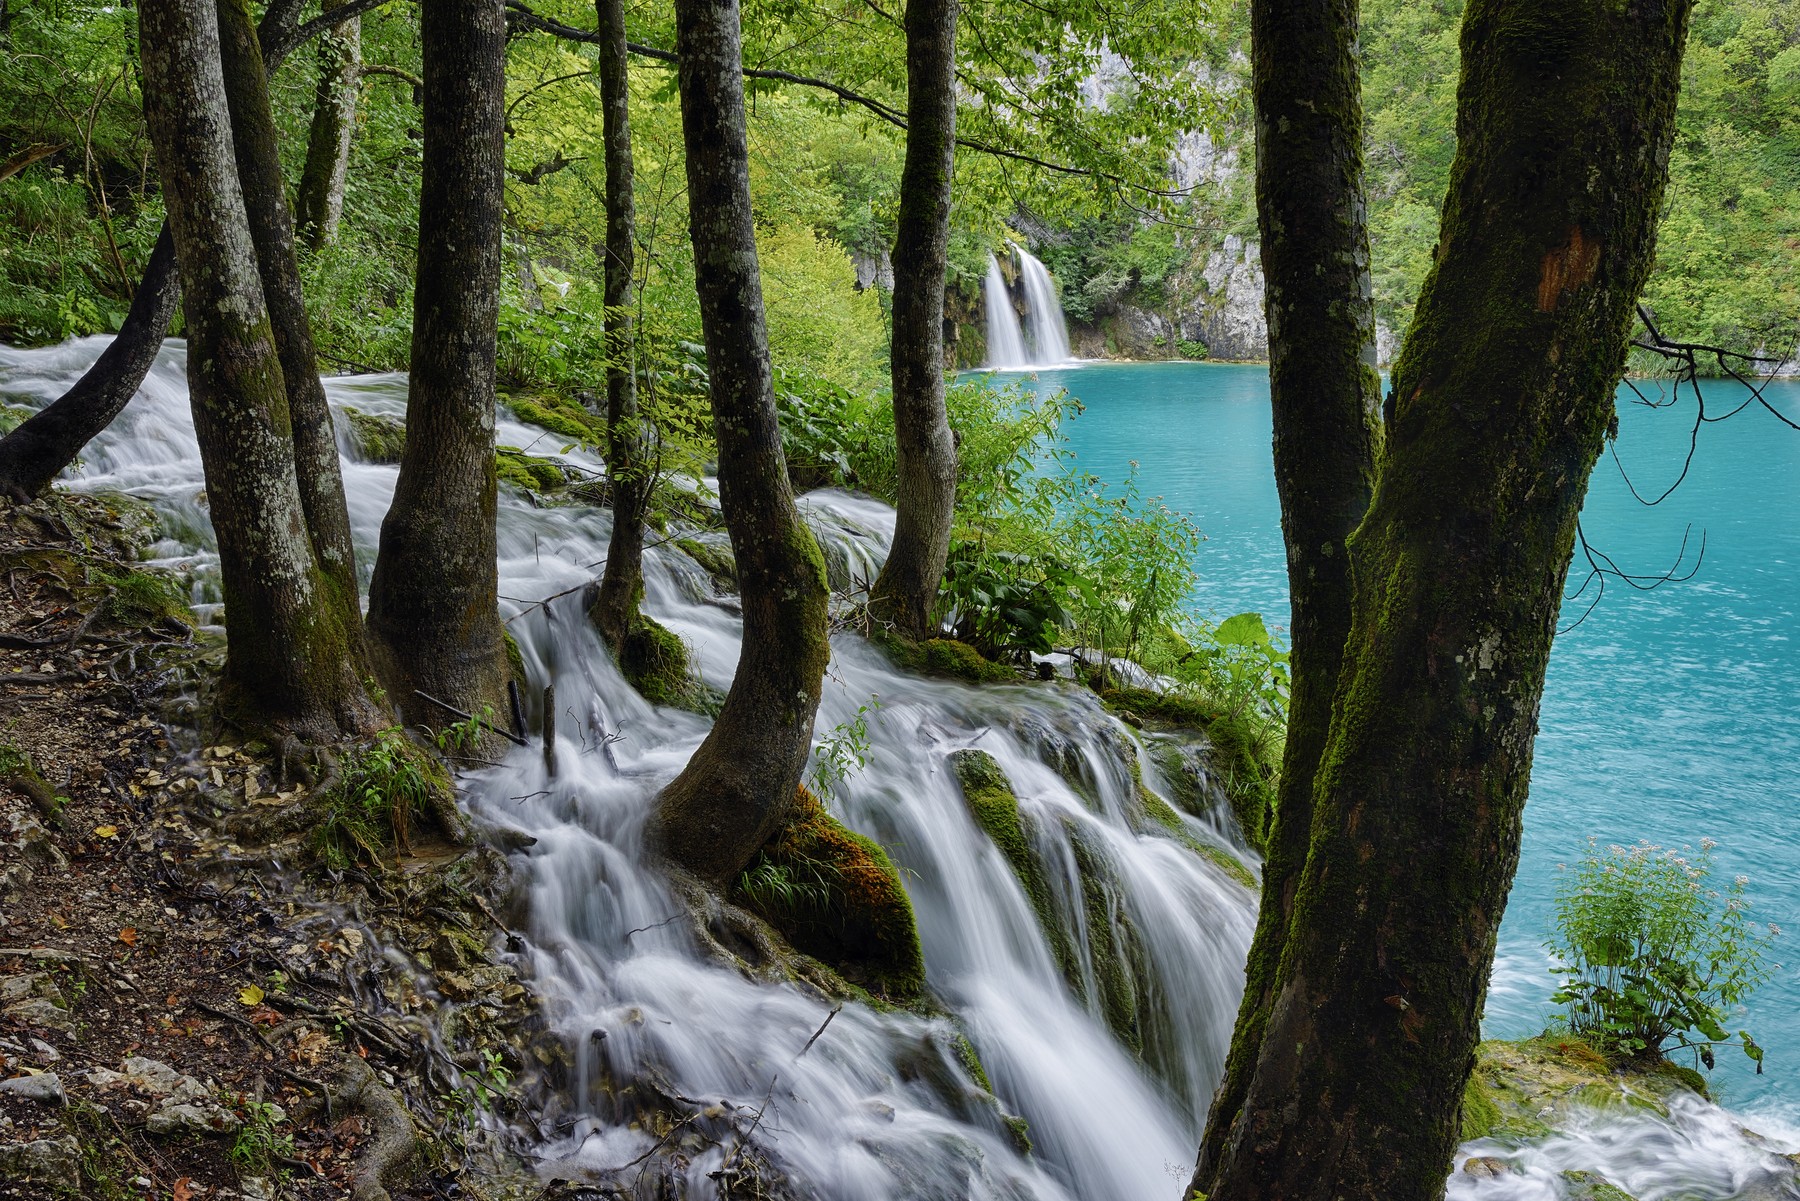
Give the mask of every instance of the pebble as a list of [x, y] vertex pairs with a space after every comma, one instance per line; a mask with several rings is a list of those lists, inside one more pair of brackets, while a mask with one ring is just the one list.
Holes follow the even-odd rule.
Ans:
[[60, 1078], [55, 1072], [35, 1073], [0, 1081], [0, 1094], [18, 1096], [44, 1104], [59, 1107], [66, 1104], [66, 1095]]

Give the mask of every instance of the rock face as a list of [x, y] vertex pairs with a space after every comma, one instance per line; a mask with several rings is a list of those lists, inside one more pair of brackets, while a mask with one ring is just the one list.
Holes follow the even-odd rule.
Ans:
[[1264, 312], [1264, 278], [1260, 261], [1260, 244], [1232, 234], [1208, 255], [1202, 274], [1202, 294], [1181, 315], [1182, 339], [1202, 342], [1207, 346], [1210, 358], [1231, 361], [1265, 360], [1268, 356], [1268, 333]]

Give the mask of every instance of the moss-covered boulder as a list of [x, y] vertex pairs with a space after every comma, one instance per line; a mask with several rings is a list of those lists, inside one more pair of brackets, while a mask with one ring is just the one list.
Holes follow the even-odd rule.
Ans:
[[[709, 716], [716, 715], [723, 701], [723, 695], [706, 686], [691, 674], [689, 651], [678, 635], [641, 612], [635, 615], [621, 646], [614, 648], [618, 664], [628, 683], [653, 704], [683, 709]], [[587, 601], [591, 621], [597, 594], [597, 585], [589, 590]]]
[[[1140, 938], [1123, 902], [1124, 893], [1113, 864], [1104, 847], [1091, 839], [1079, 823], [1070, 818], [1066, 823], [1079, 879], [1088, 953], [1099, 1012], [1120, 1042], [1140, 1056], [1145, 1046], [1145, 1030], [1152, 1017], [1140, 981], [1146, 977]], [[1085, 982], [1077, 986], [1077, 994], [1086, 996]]]
[[788, 819], [734, 883], [732, 898], [763, 917], [797, 949], [830, 965], [851, 982], [890, 1002], [908, 1005], [924, 997], [924, 965], [913, 910], [897, 870], [881, 846], [849, 829], [830, 815], [812, 794], [801, 787]]
[[351, 406], [344, 406], [342, 411], [349, 425], [350, 440], [358, 455], [363, 461], [384, 464], [397, 464], [402, 456], [405, 443], [405, 424], [400, 418], [365, 413]]
[[155, 569], [131, 569], [119, 573], [98, 575], [97, 580], [108, 592], [107, 606], [108, 616], [123, 625], [144, 628], [171, 621], [191, 627], [197, 622], [188, 602], [188, 588], [182, 580], [173, 574]]
[[509, 394], [502, 400], [519, 421], [543, 428], [570, 442], [598, 446], [605, 440], [605, 419], [588, 409], [574, 398], [553, 393]]
[[972, 819], [991, 839], [1012, 870], [1027, 897], [1064, 976], [1079, 992], [1080, 974], [1074, 947], [1063, 923], [1057, 919], [1054, 899], [1043, 864], [1033, 847], [1028, 815], [1022, 812], [1015, 790], [992, 755], [977, 749], [965, 749], [952, 753], [949, 762], [958, 780]]
[[1707, 1096], [1705, 1080], [1695, 1071], [1661, 1060], [1614, 1060], [1581, 1040], [1566, 1035], [1547, 1034], [1518, 1042], [1491, 1040], [1478, 1045], [1476, 1066], [1465, 1089], [1461, 1133], [1464, 1141], [1485, 1137], [1516, 1144], [1544, 1136], [1576, 1110], [1612, 1109], [1635, 1110], [1668, 1116], [1668, 1097], [1681, 1091]]
[[[1245, 714], [1228, 711], [1196, 697], [1153, 692], [1146, 689], [1118, 687], [1100, 691], [1102, 704], [1129, 723], [1151, 731], [1201, 733], [1211, 749], [1209, 759], [1247, 842], [1262, 851], [1272, 808], [1280, 753], [1270, 733]], [[1180, 771], [1181, 763], [1169, 764]]]
[[562, 465], [553, 460], [528, 454], [515, 448], [502, 446], [496, 449], [496, 470], [499, 481], [529, 492], [554, 492], [565, 488], [569, 482], [569, 475]]
[[716, 589], [722, 593], [734, 593], [737, 588], [736, 558], [728, 541], [704, 541], [691, 537], [676, 539], [674, 545], [706, 571]]
[[951, 639], [937, 638], [916, 642], [899, 635], [879, 634], [875, 639], [886, 651], [896, 666], [915, 673], [963, 680], [972, 683], [997, 683], [1018, 682], [1020, 677], [1014, 669], [987, 659], [972, 645]]

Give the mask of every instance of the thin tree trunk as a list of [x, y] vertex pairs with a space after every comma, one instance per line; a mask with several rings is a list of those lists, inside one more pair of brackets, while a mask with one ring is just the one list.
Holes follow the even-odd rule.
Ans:
[[605, 320], [609, 365], [607, 375], [608, 433], [607, 466], [611, 488], [613, 523], [603, 577], [590, 615], [609, 645], [623, 659], [626, 640], [637, 617], [642, 590], [644, 512], [651, 482], [636, 400], [634, 323], [628, 307], [634, 267], [635, 237], [628, 64], [623, 0], [597, 0], [598, 33], [602, 40], [599, 54], [606, 170]]
[[679, 75], [689, 193], [690, 224], [719, 458], [720, 494], [738, 569], [744, 616], [742, 650], [732, 684], [715, 725], [681, 774], [661, 793], [647, 829], [651, 844], [700, 877], [722, 882], [739, 872], [789, 812], [808, 753], [824, 668], [829, 656], [826, 588], [822, 556], [794, 503], [779, 436], [749, 187], [737, 0], [677, 0]]
[[1464, 16], [1458, 143], [1436, 257], [1394, 377], [1386, 444], [1369, 512], [1351, 540], [1352, 618], [1330, 731], [1317, 774], [1312, 839], [1242, 1113], [1223, 1144], [1208, 1192], [1213, 1201], [1310, 1198], [1435, 1199], [1443, 1195], [1500, 919], [1516, 864], [1542, 685], [1584, 492], [1612, 414], [1635, 299], [1648, 273], [1667, 166], [1690, 0], [1473, 0]]
[[1246, 971], [1246, 991], [1226, 1072], [1213, 1102], [1192, 1188], [1208, 1191], [1207, 1176], [1237, 1116], [1272, 997], [1272, 987], [1312, 829], [1314, 777], [1325, 741], [1351, 613], [1351, 587], [1346, 542], [1368, 508], [1380, 442], [1379, 392], [1363, 178], [1361, 103], [1357, 56], [1358, 0], [1251, 0], [1252, 86], [1257, 138], [1256, 179], [1269, 340], [1274, 457], [1292, 602], [1290, 705], [1282, 767], [1266, 847], [1261, 908]]
[[174, 240], [165, 222], [126, 317], [116, 337], [79, 381], [60, 397], [0, 440], [0, 495], [24, 504], [49, 488], [56, 475], [76, 459], [87, 442], [110, 425], [135, 394], [157, 356], [180, 296]]
[[368, 624], [372, 650], [404, 712], [413, 720], [436, 719], [414, 695], [420, 689], [469, 712], [504, 706], [508, 670], [498, 613], [494, 428], [503, 187], [505, 26], [502, 0], [426, 0], [421, 10], [424, 128], [418, 258], [406, 441], [393, 502], [385, 519], [370, 592]]
[[367, 728], [376, 716], [353, 667], [355, 661], [328, 581], [314, 554], [298, 485], [286, 391], [235, 165], [214, 0], [143, 0], [140, 17], [146, 115], [157, 157], [180, 267], [189, 345], [189, 385], [211, 516], [219, 546], [227, 635], [225, 706], [250, 725], [268, 724], [319, 740]]
[[[296, 197], [296, 218], [300, 239], [313, 251], [335, 240], [342, 212], [360, 85], [360, 18], [353, 18], [328, 30], [320, 39], [319, 70], [305, 164]], [[324, 11], [329, 12], [344, 0], [325, 0]]]
[[334, 586], [344, 626], [355, 636], [357, 670], [362, 673], [360, 593], [334, 426], [317, 366], [317, 358], [295, 255], [293, 224], [284, 186], [266, 76], [247, 0], [217, 0], [224, 76], [231, 115], [237, 169], [275, 339], [285, 378], [299, 486], [315, 554]]
[[870, 616], [913, 638], [925, 638], [947, 558], [955, 505], [958, 460], [945, 405], [943, 310], [955, 143], [955, 0], [908, 0], [905, 14], [908, 84], [908, 129], [893, 261], [894, 279], [891, 369], [898, 472], [897, 519], [893, 545], [869, 597]]

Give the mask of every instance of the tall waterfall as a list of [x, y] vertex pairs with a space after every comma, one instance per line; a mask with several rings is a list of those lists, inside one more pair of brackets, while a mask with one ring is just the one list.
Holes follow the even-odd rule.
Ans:
[[1026, 304], [1026, 328], [1022, 331], [997, 261], [991, 253], [984, 288], [989, 357], [988, 366], [1001, 370], [1018, 370], [1063, 364], [1071, 360], [1066, 322], [1053, 280], [1044, 264], [1019, 245], [1009, 244], [1017, 257]]
[[990, 252], [984, 288], [988, 355], [988, 365], [1004, 370], [1021, 369], [1030, 366], [1019, 320], [1014, 310], [997, 259]]

